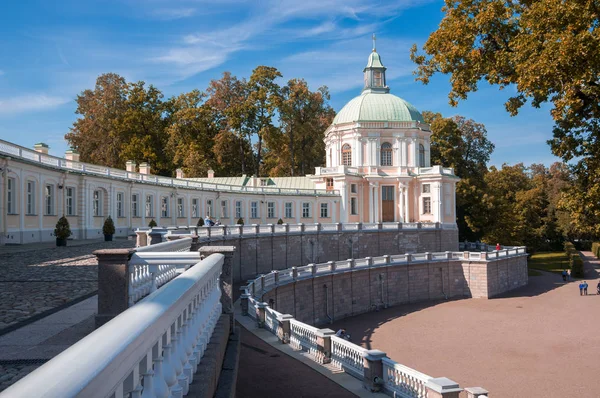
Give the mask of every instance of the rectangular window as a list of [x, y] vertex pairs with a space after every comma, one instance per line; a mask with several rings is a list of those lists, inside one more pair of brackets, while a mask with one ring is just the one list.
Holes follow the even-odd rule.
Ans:
[[326, 190], [329, 191], [333, 190], [334, 188], [334, 182], [333, 178], [326, 178]]
[[351, 184], [351, 193], [357, 193], [357, 184]]
[[162, 197], [161, 200], [161, 217], [165, 217], [163, 218], [169, 217], [169, 201], [168, 197]]
[[275, 203], [273, 202], [268, 202], [267, 205], [267, 218], [275, 218]]
[[192, 199], [192, 217], [196, 218], [199, 217], [199, 210], [198, 199]]
[[132, 217], [139, 217], [139, 202], [138, 204], [139, 198], [138, 200], [139, 196], [138, 194], [132, 194], [131, 199], [131, 213]]
[[208, 200], [206, 201], [207, 207], [207, 215], [211, 217], [213, 217], [213, 202], [212, 200]]
[[431, 191], [430, 184], [423, 184], [422, 187], [422, 192], [425, 193], [430, 193]]
[[14, 214], [16, 213], [15, 208], [15, 179], [13, 178], [8, 178], [7, 183], [7, 213], [10, 214]]
[[310, 210], [310, 203], [306, 202], [305, 202], [303, 203], [302, 204], [302, 217], [305, 218], [309, 218], [311, 217]]
[[121, 192], [117, 192], [117, 217], [124, 217], [124, 207], [123, 209], [124, 194]]
[[292, 203], [290, 202], [286, 202], [285, 205], [285, 218], [292, 218], [293, 216], [292, 207]]
[[71, 187], [67, 187], [66, 190], [66, 214], [67, 216], [71, 216], [75, 215], [75, 188]]
[[260, 179], [260, 186], [267, 186], [268, 184], [268, 179]]
[[321, 203], [320, 206], [320, 217], [323, 218], [327, 218], [329, 217], [328, 212], [328, 203]]
[[429, 197], [423, 197], [423, 214], [431, 214], [431, 198]]
[[352, 215], [356, 215], [358, 214], [357, 209], [357, 199], [356, 197], [352, 197], [350, 202], [351, 212]]
[[251, 216], [249, 217], [256, 219], [254, 218], [258, 218], [258, 203], [256, 202], [251, 202]]
[[177, 200], [177, 217], [179, 218], [183, 218], [184, 216], [184, 198], [180, 197], [178, 197]]
[[54, 186], [52, 185], [46, 185], [45, 188], [45, 215], [53, 215], [55, 214], [54, 209]]
[[30, 215], [35, 215], [35, 182], [33, 181], [27, 181], [27, 214]]
[[228, 201], [224, 200], [222, 201], [221, 202], [221, 218], [227, 218], [228, 216]]
[[235, 215], [236, 221], [242, 218], [242, 202], [240, 201], [236, 201], [235, 204]]
[[147, 195], [146, 197], [145, 212], [145, 216], [148, 217], [153, 217], [153, 208], [154, 210], [153, 201], [153, 195]]
[[93, 216], [101, 216], [101, 210], [100, 212], [101, 206], [101, 195], [100, 191], [97, 190], [93, 192]]

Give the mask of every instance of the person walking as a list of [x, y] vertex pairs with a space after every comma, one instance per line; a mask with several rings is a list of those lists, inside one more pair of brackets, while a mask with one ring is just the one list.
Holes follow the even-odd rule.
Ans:
[[497, 251], [501, 250], [501, 245], [498, 243], [497, 242], [495, 250]]
[[562, 272], [562, 277], [563, 281], [565, 281], [566, 283], [567, 277], [567, 272], [565, 268]]
[[583, 294], [583, 283], [581, 283], [579, 284], [580, 296], [584, 295]]
[[570, 281], [571, 279], [571, 269], [568, 269], [567, 272], [567, 281]]
[[584, 295], [587, 295], [588, 294], [587, 289], [588, 289], [588, 285], [586, 281], [583, 282]]

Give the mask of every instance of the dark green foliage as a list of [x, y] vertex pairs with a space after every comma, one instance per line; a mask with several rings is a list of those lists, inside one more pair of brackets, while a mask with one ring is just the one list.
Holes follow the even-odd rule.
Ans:
[[66, 217], [62, 216], [58, 221], [55, 228], [54, 233], [55, 237], [59, 239], [67, 239], [70, 235], [71, 237], [72, 233], [70, 229], [70, 225]]
[[238, 225], [244, 225], [244, 221], [243, 218], [239, 218], [237, 222]]
[[578, 252], [574, 254], [571, 254], [570, 259], [570, 264], [571, 272], [572, 276], [581, 278], [584, 277], [584, 264], [582, 259]]
[[201, 218], [200, 217], [196, 225], [198, 227], [200, 227], [204, 226], [204, 220]]
[[115, 226], [113, 221], [111, 217], [109, 215], [107, 219], [106, 218], [103, 227], [103, 234], [106, 235], [113, 235], [115, 232]]
[[151, 219], [151, 220], [148, 225], [150, 228], [157, 227], [157, 224], [154, 219]]
[[280, 225], [284, 223], [282, 219], [280, 218], [277, 222], [278, 225]]

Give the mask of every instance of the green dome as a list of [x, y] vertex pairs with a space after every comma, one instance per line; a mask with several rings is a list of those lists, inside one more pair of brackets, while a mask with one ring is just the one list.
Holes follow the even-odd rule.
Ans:
[[390, 93], [372, 92], [366, 91], [346, 104], [337, 114], [333, 121], [333, 125], [340, 124], [365, 121], [396, 122], [416, 121], [424, 122], [423, 118], [419, 111], [412, 105], [404, 100]]

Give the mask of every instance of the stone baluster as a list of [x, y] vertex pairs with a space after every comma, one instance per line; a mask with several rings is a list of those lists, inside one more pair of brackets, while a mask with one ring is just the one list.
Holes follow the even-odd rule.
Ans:
[[255, 224], [252, 224], [252, 226], [254, 230], [254, 234], [257, 235], [259, 234], [259, 225]]
[[342, 232], [342, 224], [340, 223], [335, 223], [337, 233], [338, 232]]
[[275, 271], [272, 271], [274, 275], [274, 282], [275, 286], [278, 286], [279, 284], [279, 271], [277, 270], [273, 270]]
[[290, 340], [290, 336], [291, 330], [290, 320], [293, 319], [293, 316], [289, 314], [282, 314], [277, 316], [278, 325], [277, 330], [277, 336], [283, 344], [288, 344]]
[[312, 277], [315, 277], [316, 276], [317, 268], [315, 264], [313, 262], [312, 264], [308, 264], [308, 267], [312, 267], [311, 268]]
[[[222, 268], [222, 272], [219, 279], [221, 292], [221, 300], [222, 310], [224, 314], [230, 314], [230, 330], [233, 330], [233, 315], [234, 309], [233, 302], [234, 304], [233, 295], [233, 256], [236, 250], [236, 246], [204, 246], [199, 249], [201, 255], [206, 257], [215, 253], [220, 253], [225, 256]], [[257, 292], [253, 292], [255, 296]]]
[[489, 393], [488, 391], [481, 387], [467, 387], [469, 388], [465, 388], [466, 396], [466, 398], [477, 398], [481, 397], [483, 398], [487, 398]]
[[426, 252], [425, 255], [425, 257], [427, 261], [431, 261], [432, 259], [432, 254], [430, 252]]
[[336, 263], [333, 261], [328, 261], [327, 263], [329, 267], [330, 272], [332, 273], [336, 271]]
[[245, 293], [240, 296], [240, 302], [243, 316], [247, 316], [248, 314], [249, 303], [248, 302], [250, 295]]
[[258, 303], [257, 303], [256, 307], [257, 313], [257, 320], [258, 326], [259, 328], [263, 328], [265, 323], [266, 311], [267, 306], [268, 308], [268, 303], [262, 302]]
[[346, 261], [348, 261], [350, 269], [354, 269], [355, 267], [355, 260], [353, 259], [349, 259]]
[[196, 234], [192, 236], [192, 241], [190, 249], [190, 252], [197, 252], [199, 249], [199, 238], [196, 231]]
[[138, 231], [140, 230], [136, 231], [136, 247], [142, 247], [147, 246], [148, 242], [148, 236], [146, 233], [146, 231]]
[[365, 259], [367, 263], [367, 267], [371, 268], [373, 265], [373, 261], [372, 257], [366, 257]]
[[[168, 397], [169, 393], [168, 386], [165, 380], [165, 376], [163, 366], [164, 358], [160, 356], [153, 360], [154, 366], [153, 377], [154, 395], [149, 396], [156, 397]], [[146, 386], [146, 383], [144, 379], [144, 386]]]
[[391, 263], [391, 257], [389, 255], [385, 255], [383, 256], [385, 264], [388, 265]]
[[316, 354], [317, 356], [316, 361], [322, 364], [326, 364], [331, 362], [331, 338], [335, 333], [333, 330], [326, 328], [324, 329], [320, 329], [316, 331], [317, 352]]
[[189, 388], [189, 381], [184, 371], [184, 365], [186, 361], [185, 350], [185, 337], [184, 330], [186, 325], [184, 316], [182, 313], [181, 318], [181, 323], [177, 331], [177, 339], [176, 350], [177, 354], [176, 359], [178, 372], [177, 380], [179, 385], [181, 389], [181, 393], [184, 397], [187, 393]]
[[458, 386], [459, 384], [445, 377], [441, 377], [435, 378], [429, 380], [426, 385], [427, 395], [428, 398], [459, 398], [460, 393], [464, 390]]
[[296, 267], [292, 267], [292, 276], [294, 280], [297, 280], [298, 276], [298, 271]]
[[386, 353], [379, 350], [367, 350], [363, 360], [364, 366], [363, 383], [363, 387], [369, 391], [373, 392], [377, 392], [381, 390], [383, 379], [383, 366], [382, 359], [386, 357]]
[[411, 258], [411, 254], [409, 253], [405, 253], [405, 256], [407, 264], [409, 264], [410, 263], [412, 259]]
[[445, 254], [447, 260], [451, 260], [452, 258], [452, 252], [448, 251], [446, 251]]

